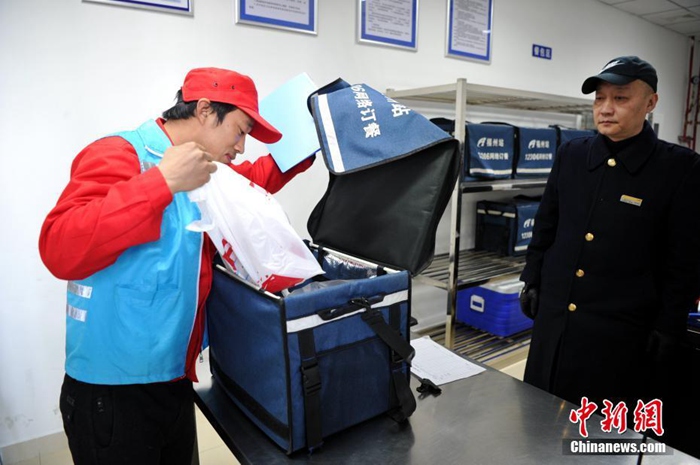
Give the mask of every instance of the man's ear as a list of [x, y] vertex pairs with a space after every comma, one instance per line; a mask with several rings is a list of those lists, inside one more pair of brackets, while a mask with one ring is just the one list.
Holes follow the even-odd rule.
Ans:
[[651, 113], [655, 108], [657, 104], [658, 100], [658, 94], [654, 93], [649, 96], [646, 111], [647, 113]]
[[203, 124], [207, 117], [209, 117], [213, 112], [211, 105], [211, 100], [204, 98], [198, 100], [194, 116]]

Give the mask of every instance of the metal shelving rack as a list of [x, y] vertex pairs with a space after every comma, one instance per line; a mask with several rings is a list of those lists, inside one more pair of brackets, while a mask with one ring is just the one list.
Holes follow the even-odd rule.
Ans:
[[[451, 221], [449, 254], [436, 257], [428, 269], [416, 278], [448, 291], [446, 324], [444, 334], [444, 345], [449, 348], [455, 348], [455, 323], [457, 292], [463, 288], [481, 284], [492, 278], [521, 271], [524, 265], [523, 260], [511, 257], [501, 257], [487, 252], [460, 251], [460, 226], [463, 194], [502, 190], [506, 191], [531, 188], [544, 187], [546, 179], [514, 179], [482, 182], [457, 182], [451, 198]], [[468, 106], [483, 106], [531, 111], [562, 113], [582, 115], [586, 118], [584, 126], [591, 120], [592, 100], [467, 83], [466, 79], [460, 78], [455, 83], [435, 86], [402, 90], [388, 89], [385, 95], [396, 100], [408, 100], [455, 105], [455, 137], [460, 143], [460, 152], [464, 154], [466, 111]]]

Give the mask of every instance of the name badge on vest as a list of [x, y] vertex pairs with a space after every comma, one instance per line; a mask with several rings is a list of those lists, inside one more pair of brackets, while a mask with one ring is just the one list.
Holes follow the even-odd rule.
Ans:
[[637, 207], [640, 207], [643, 201], [643, 199], [638, 198], [626, 195], [622, 195], [620, 199], [620, 202], [626, 203]]

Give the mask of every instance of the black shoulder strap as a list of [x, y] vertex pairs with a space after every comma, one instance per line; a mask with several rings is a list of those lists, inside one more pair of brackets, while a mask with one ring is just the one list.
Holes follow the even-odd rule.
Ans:
[[392, 352], [392, 367], [391, 365], [393, 390], [398, 407], [391, 415], [394, 420], [400, 422], [405, 420], [412, 415], [416, 408], [416, 402], [410, 387], [408, 377], [403, 368], [408, 367], [415, 354], [415, 350], [405, 338], [401, 336], [399, 329], [400, 319], [400, 304], [393, 304], [389, 309], [391, 326], [387, 324], [379, 310], [372, 308], [370, 303], [365, 299], [356, 299], [351, 302], [362, 306], [366, 309], [362, 316], [363, 321], [388, 345]]
[[370, 326], [371, 329], [404, 361], [409, 364], [415, 355], [415, 351], [408, 341], [403, 337], [397, 329], [394, 329], [387, 324], [379, 310], [372, 308], [369, 301], [362, 299], [354, 299], [350, 302], [361, 306], [366, 309], [362, 316], [363, 321]]
[[[410, 374], [403, 370], [410, 370], [410, 362], [403, 363], [398, 357], [393, 356], [396, 352], [392, 351], [392, 379], [394, 388], [393, 391], [396, 397], [398, 408], [389, 414], [395, 421], [400, 422], [407, 420], [416, 409], [416, 400], [410, 388], [409, 380]], [[401, 309], [399, 304], [393, 304], [389, 310], [389, 322], [392, 329], [398, 334], [400, 334], [401, 316]], [[415, 351], [411, 346], [410, 360], [415, 355]]]
[[306, 434], [306, 444], [310, 453], [323, 445], [321, 426], [321, 401], [320, 397], [321, 385], [321, 380], [316, 353], [314, 340], [313, 327], [300, 332], [298, 337], [301, 360], [301, 367], [304, 397], [305, 424]]

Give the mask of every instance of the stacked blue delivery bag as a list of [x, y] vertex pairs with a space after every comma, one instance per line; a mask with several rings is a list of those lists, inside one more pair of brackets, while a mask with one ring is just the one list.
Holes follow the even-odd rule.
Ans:
[[489, 251], [505, 256], [520, 256], [525, 254], [531, 239], [535, 222], [535, 217], [540, 201], [540, 196], [517, 196], [507, 201], [500, 201], [482, 200], [477, 202], [476, 209], [476, 220], [475, 249]]
[[311, 213], [307, 226], [313, 241], [309, 246], [325, 273], [278, 294], [269, 294], [221, 268], [216, 269], [207, 308], [212, 375], [243, 412], [288, 454], [304, 449], [314, 451], [327, 437], [373, 417], [387, 413], [399, 422], [407, 419], [415, 408], [415, 399], [409, 388], [410, 366], [413, 350], [409, 343], [411, 275], [421, 272], [432, 261], [437, 226], [460, 174], [461, 162], [458, 142], [417, 113], [364, 84], [351, 85], [339, 79], [309, 96], [309, 107], [315, 121], [323, 157], [330, 174], [326, 192]]
[[518, 296], [524, 284], [518, 277], [514, 276], [509, 278], [490, 282], [486, 284], [461, 290], [457, 296], [457, 305], [456, 320], [500, 337], [507, 337], [532, 327], [533, 321], [525, 316], [520, 309]]
[[539, 128], [517, 127], [517, 143], [516, 160], [513, 172], [515, 178], [542, 177], [547, 177], [552, 168], [557, 147], [557, 134], [555, 128]]
[[515, 129], [512, 125], [485, 123], [468, 123], [466, 130], [464, 180], [505, 179], [511, 178], [513, 173], [513, 162], [515, 154]]
[[569, 128], [564, 126], [556, 125], [551, 126], [557, 133], [557, 148], [563, 144], [573, 139], [581, 137], [586, 137], [593, 136], [597, 133], [595, 130], [585, 129], [581, 129]]
[[[501, 179], [507, 179], [512, 177], [515, 157], [515, 126], [503, 123], [476, 123], [466, 122], [466, 138], [464, 146], [464, 158], [463, 181], [473, 181]], [[432, 118], [431, 122], [450, 134], [454, 134], [455, 121], [447, 118]]]

